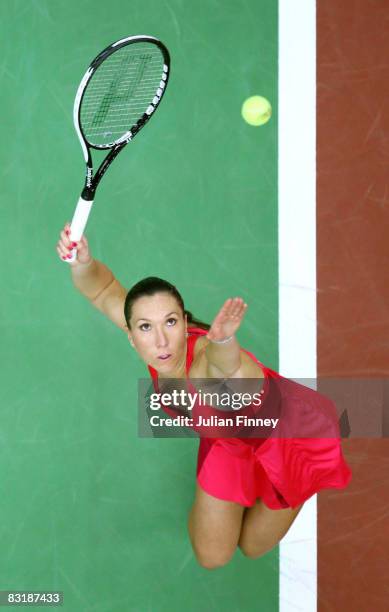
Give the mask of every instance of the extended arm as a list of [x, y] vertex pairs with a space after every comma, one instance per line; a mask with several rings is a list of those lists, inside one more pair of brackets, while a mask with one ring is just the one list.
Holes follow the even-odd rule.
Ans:
[[238, 329], [243, 319], [247, 306], [241, 298], [229, 298], [224, 304], [215, 318], [206, 337], [210, 340], [205, 350], [208, 375], [215, 377], [228, 377], [235, 373], [241, 366], [241, 355], [240, 346], [234, 334]]
[[[124, 304], [127, 292], [126, 290], [115, 277], [110, 269], [104, 264], [91, 256], [86, 238], [84, 235], [78, 244], [77, 242], [77, 257], [75, 261], [70, 264], [72, 279], [75, 286], [88, 300], [114, 323], [126, 332], [128, 331], [124, 316]], [[69, 239], [69, 225], [67, 224], [61, 233], [60, 240], [57, 245], [57, 251], [61, 258], [65, 260], [73, 245]]]

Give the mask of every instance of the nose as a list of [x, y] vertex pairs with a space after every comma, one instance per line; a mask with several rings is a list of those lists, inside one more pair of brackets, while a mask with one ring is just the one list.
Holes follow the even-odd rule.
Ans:
[[166, 335], [163, 329], [158, 329], [157, 327], [156, 334], [156, 344], [158, 348], [163, 348], [167, 346], [167, 344], [168, 344]]

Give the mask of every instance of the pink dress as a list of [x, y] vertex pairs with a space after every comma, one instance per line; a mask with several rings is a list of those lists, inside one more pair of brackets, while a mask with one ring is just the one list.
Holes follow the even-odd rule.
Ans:
[[[197, 482], [204, 491], [218, 499], [235, 502], [248, 507], [253, 506], [258, 497], [271, 509], [279, 509], [298, 506], [320, 490], [332, 488], [341, 489], [347, 486], [351, 478], [351, 471], [344, 459], [338, 434], [324, 438], [302, 438], [280, 437], [252, 438], [200, 437], [197, 464]], [[244, 351], [260, 366], [264, 373], [263, 408], [275, 389], [281, 409], [293, 414], [308, 404], [320, 418], [320, 406], [326, 399], [316, 392], [285, 378], [262, 364], [249, 351]], [[193, 360], [195, 342], [200, 336], [208, 334], [205, 330], [197, 328], [188, 328], [186, 371], [187, 377]], [[155, 387], [158, 382], [158, 374], [154, 368], [148, 365]]]

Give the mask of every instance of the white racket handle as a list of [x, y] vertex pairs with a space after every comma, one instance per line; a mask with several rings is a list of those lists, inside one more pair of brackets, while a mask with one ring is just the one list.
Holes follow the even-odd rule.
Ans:
[[[85, 200], [81, 197], [80, 197], [77, 204], [73, 217], [70, 228], [70, 235], [69, 237], [71, 241], [78, 242], [81, 238], [84, 232], [91, 209], [93, 204], [93, 200], [89, 201]], [[77, 249], [75, 248], [70, 251], [71, 257], [65, 260], [69, 263], [73, 262], [76, 259]]]

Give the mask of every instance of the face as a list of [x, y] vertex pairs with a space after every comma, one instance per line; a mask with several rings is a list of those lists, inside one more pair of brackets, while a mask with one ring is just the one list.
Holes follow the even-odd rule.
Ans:
[[143, 361], [156, 369], [161, 376], [170, 377], [178, 377], [185, 371], [186, 349], [186, 338], [187, 322], [176, 299], [168, 293], [158, 293], [152, 296], [145, 296], [136, 300], [132, 308], [132, 313], [130, 321], [131, 329], [128, 335], [130, 341]]

